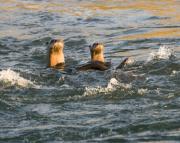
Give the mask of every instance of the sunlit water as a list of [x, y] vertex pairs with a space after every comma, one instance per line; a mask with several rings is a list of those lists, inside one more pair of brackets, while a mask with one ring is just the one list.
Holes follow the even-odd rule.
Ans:
[[[0, 142], [10, 142], [14, 143], [25, 142], [48, 142], [52, 143], [61, 142], [133, 142], [180, 142], [180, 1], [176, 0], [161, 0], [157, 1], [135, 0], [94, 0], [90, 1], [74, 0], [0, 0], [0, 11]], [[46, 43], [53, 38], [62, 38], [65, 42], [65, 48], [66, 62], [74, 66], [81, 63], [87, 62], [90, 58], [88, 46], [94, 42], [102, 42], [105, 46], [105, 54], [106, 60], [112, 62], [113, 66], [110, 70], [104, 71], [94, 71], [62, 73], [56, 70], [46, 68], [47, 64], [47, 47]], [[131, 57], [128, 65], [124, 68], [120, 70], [115, 70], [115, 68], [126, 56]]]

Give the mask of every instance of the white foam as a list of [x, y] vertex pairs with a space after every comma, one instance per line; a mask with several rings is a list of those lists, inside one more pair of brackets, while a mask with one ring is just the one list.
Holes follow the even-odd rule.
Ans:
[[159, 51], [155, 51], [151, 52], [149, 58], [146, 60], [149, 61], [156, 59], [170, 59], [174, 53], [173, 49], [167, 46], [163, 45], [164, 46], [159, 46], [161, 47], [157, 50]]
[[116, 78], [111, 78], [108, 84], [107, 88], [112, 90], [113, 89], [114, 90], [118, 88], [129, 89], [133, 88], [132, 87], [132, 85], [131, 84], [127, 84], [119, 82]]
[[72, 87], [71, 86], [67, 84], [64, 84], [60, 86], [60, 88], [65, 89], [72, 89]]
[[35, 87], [35, 86], [32, 81], [25, 79], [19, 75], [20, 74], [10, 69], [6, 69], [8, 70], [4, 70], [0, 71], [0, 82], [7, 84], [13, 85], [17, 85], [21, 87]]
[[180, 75], [180, 71], [173, 70], [171, 74], [170, 73], [170, 77], [178, 77]]
[[116, 86], [120, 84], [119, 83], [116, 79], [117, 78], [111, 78], [107, 86], [108, 89], [112, 89]]
[[145, 89], [142, 88], [138, 89], [138, 94], [143, 95], [147, 93], [148, 93], [148, 89]]
[[126, 62], [126, 65], [133, 65], [135, 63], [135, 59], [134, 59], [131, 57], [130, 56]]
[[112, 78], [109, 82], [107, 86], [108, 87], [100, 87], [102, 86], [94, 87], [87, 87], [86, 86], [85, 91], [83, 95], [84, 96], [97, 95], [95, 94], [101, 93], [106, 94], [115, 90], [117, 85], [119, 85], [119, 82], [114, 78]]
[[87, 87], [86, 86], [85, 91], [83, 95], [84, 96], [90, 96], [95, 95], [101, 93], [106, 94], [112, 91], [112, 89], [104, 87]]
[[96, 95], [100, 93], [107, 94], [116, 90], [119, 88], [122, 88], [124, 90], [131, 89], [132, 87], [132, 85], [131, 84], [127, 84], [119, 82], [116, 78], [111, 78], [107, 86], [108, 87], [100, 87], [102, 86], [96, 87], [87, 87], [86, 86], [85, 91], [83, 95], [84, 96]]

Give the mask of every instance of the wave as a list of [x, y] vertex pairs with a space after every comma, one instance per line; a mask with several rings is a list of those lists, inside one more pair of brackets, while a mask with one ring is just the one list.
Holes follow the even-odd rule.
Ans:
[[4, 70], [0, 71], [0, 83], [4, 85], [2, 86], [19, 86], [24, 88], [33, 87], [37, 87], [37, 85], [36, 85], [31, 81], [24, 78], [20, 76], [20, 74], [10, 69], [6, 69], [8, 70]]
[[127, 84], [123, 83], [119, 81], [115, 78], [111, 78], [108, 83], [106, 87], [99, 86], [93, 87], [85, 87], [85, 92], [84, 90], [83, 96], [89, 96], [96, 95], [101, 93], [106, 94], [108, 94], [117, 90], [118, 89], [126, 90], [131, 89], [132, 89], [132, 87], [131, 83]]
[[159, 51], [154, 51], [150, 53], [150, 55], [147, 60], [147, 62], [154, 60], [158, 60], [161, 59], [166, 60], [170, 59], [174, 56], [174, 52], [173, 49], [165, 45], [161, 46], [160, 47], [158, 50]]

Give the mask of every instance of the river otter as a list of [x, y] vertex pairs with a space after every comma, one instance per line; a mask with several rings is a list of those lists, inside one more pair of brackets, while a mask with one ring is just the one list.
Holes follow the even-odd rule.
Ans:
[[64, 55], [63, 48], [64, 50], [64, 44], [63, 40], [59, 39], [58, 40], [54, 39], [50, 41], [48, 45], [48, 51], [49, 49], [48, 54], [49, 54], [48, 57], [48, 67], [56, 68], [59, 69], [63, 69], [65, 64]]
[[[83, 65], [81, 65], [78, 67], [76, 68], [79, 70], [91, 70], [89, 69], [99, 70], [103, 71], [109, 69], [111, 66], [111, 62], [105, 62], [104, 55], [104, 45], [101, 43], [95, 43], [91, 46], [89, 46], [91, 57], [91, 61]], [[117, 69], [119, 69], [123, 67], [126, 63], [128, 59], [129, 58], [125, 58], [116, 68]]]
[[104, 55], [104, 48], [103, 44], [99, 43], [95, 43], [91, 46], [89, 46], [91, 57], [91, 61], [88, 62], [88, 63], [81, 65], [76, 68], [79, 70], [88, 70], [92, 69], [97, 70], [106, 70], [110, 68], [111, 64], [110, 62], [105, 62]]

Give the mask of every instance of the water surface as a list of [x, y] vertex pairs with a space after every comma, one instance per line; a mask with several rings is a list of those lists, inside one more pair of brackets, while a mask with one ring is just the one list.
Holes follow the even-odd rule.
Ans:
[[[161, 0], [157, 1], [135, 0], [98, 0], [87, 1], [77, 0], [1, 0], [0, 11], [0, 125], [0, 142], [67, 142], [144, 142], [180, 142], [180, 136], [180, 58], [180, 2], [177, 0]], [[88, 46], [95, 42], [102, 42], [105, 46], [105, 56], [107, 61], [111, 61], [113, 65], [112, 69], [104, 72], [98, 71], [92, 71], [63, 74], [59, 71], [46, 68], [47, 64], [47, 47], [46, 43], [53, 38], [59, 38], [64, 39], [65, 43], [64, 51], [66, 56], [66, 62], [75, 65], [86, 62], [90, 59], [89, 49]], [[135, 61], [121, 70], [114, 70], [114, 67], [118, 65], [125, 57], [130, 57]]]

